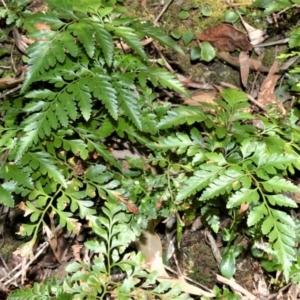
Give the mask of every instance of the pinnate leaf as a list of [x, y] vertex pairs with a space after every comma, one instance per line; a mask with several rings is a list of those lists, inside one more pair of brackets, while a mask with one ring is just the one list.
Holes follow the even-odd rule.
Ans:
[[290, 181], [278, 176], [275, 176], [270, 179], [264, 182], [261, 183], [264, 184], [262, 185], [267, 184], [273, 188], [271, 189], [275, 192], [287, 191], [288, 192], [295, 192], [299, 191], [299, 188]]
[[118, 106], [116, 90], [111, 84], [109, 76], [104, 75], [100, 74], [94, 74], [94, 76], [90, 81], [89, 87], [91, 91], [92, 91], [94, 96], [102, 102], [108, 111], [111, 116], [116, 120], [117, 120], [118, 116]]
[[93, 24], [93, 25], [95, 29], [95, 38], [97, 42], [101, 48], [102, 51], [107, 64], [109, 65], [107, 66], [111, 66], [112, 63], [114, 46], [111, 34], [105, 29], [105, 27], [99, 24]]
[[257, 191], [257, 189], [249, 189], [243, 188], [241, 189], [233, 194], [233, 195], [229, 197], [227, 204], [227, 208], [232, 208], [241, 205], [241, 204], [254, 202], [259, 200], [259, 195]]
[[248, 216], [247, 223], [249, 227], [254, 225], [256, 224], [264, 218], [268, 213], [268, 211], [264, 203], [260, 205], [253, 208], [250, 212]]
[[27, 152], [23, 158], [23, 161], [28, 161], [29, 165], [30, 166], [34, 169], [38, 169], [38, 170], [42, 175], [46, 175], [50, 178], [54, 180], [54, 182], [56, 182], [66, 188], [67, 184], [66, 180], [56, 165], [51, 161], [50, 156], [47, 152]]
[[233, 186], [235, 182], [239, 182], [240, 178], [244, 175], [244, 173], [236, 171], [232, 169], [228, 169], [223, 175], [221, 175], [212, 182], [210, 183], [208, 189], [207, 187], [200, 198], [202, 200], [207, 200], [223, 194], [228, 193], [233, 189]]
[[117, 98], [127, 117], [136, 125], [139, 130], [142, 130], [142, 118], [140, 113], [140, 109], [138, 103], [138, 99], [134, 91], [126, 89], [121, 89], [123, 90], [119, 90], [119, 94], [118, 94]]
[[193, 195], [200, 191], [208, 185], [212, 180], [216, 178], [217, 175], [220, 170], [220, 168], [216, 168], [214, 172], [211, 172], [203, 170], [196, 171], [193, 176], [188, 179], [185, 183], [183, 188], [181, 188], [176, 198], [176, 201], [181, 201], [192, 195]]
[[14, 207], [14, 197], [13, 199], [12, 194], [1, 185], [0, 186], [0, 192], [1, 196], [0, 199], [0, 203], [11, 208]]
[[151, 37], [156, 40], [157, 40], [162, 44], [167, 46], [181, 54], [184, 55], [183, 51], [174, 40], [170, 38], [170, 36], [165, 33], [162, 29], [158, 27], [154, 27], [153, 25], [148, 22], [144, 22], [146, 23], [134, 23], [133, 25], [136, 29], [137, 31], [142, 32], [146, 35]]
[[269, 201], [271, 205], [277, 205], [286, 207], [290, 207], [295, 208], [298, 206], [296, 202], [290, 198], [285, 196], [281, 194], [277, 194], [273, 195], [266, 195], [266, 196]]
[[196, 122], [200, 122], [205, 121], [206, 117], [203, 110], [202, 109], [197, 107], [183, 106], [179, 106], [179, 107], [174, 109], [170, 111], [168, 111], [167, 115], [158, 123], [157, 128], [160, 129], [171, 128], [171, 127], [186, 123], [190, 125]]
[[118, 26], [113, 28], [116, 36], [122, 39], [134, 50], [144, 59], [147, 59], [147, 56], [144, 50], [140, 40], [137, 35], [134, 29], [133, 29], [129, 27]]
[[85, 49], [89, 57], [93, 57], [95, 50], [94, 30], [94, 28], [90, 25], [86, 23], [81, 22], [77, 22], [70, 25], [69, 28], [78, 39], [79, 41]]
[[187, 96], [189, 96], [188, 92], [187, 91], [183, 86], [181, 82], [179, 81], [175, 75], [167, 71], [162, 68], [156, 67], [152, 67], [147, 70], [148, 77], [149, 75], [151, 82], [156, 86], [158, 82], [162, 87], [168, 88], [183, 94]]

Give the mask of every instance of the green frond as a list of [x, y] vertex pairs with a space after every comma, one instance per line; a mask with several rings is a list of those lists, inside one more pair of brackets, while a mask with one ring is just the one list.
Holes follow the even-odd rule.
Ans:
[[[66, 188], [67, 184], [66, 180], [62, 174], [59, 169], [54, 163], [50, 156], [47, 152], [28, 152], [22, 157], [22, 162], [27, 164], [34, 170], [38, 169], [38, 173], [40, 173], [40, 176], [46, 175], [54, 181]], [[35, 175], [35, 177], [37, 177], [37, 173]]]
[[[6, 183], [7, 182], [10, 182], [15, 183], [19, 186], [21, 186], [29, 190], [33, 189], [34, 185], [33, 180], [31, 176], [32, 170], [29, 168], [24, 166], [20, 163], [11, 164], [9, 163], [5, 163], [0, 170], [0, 178], [4, 179]], [[26, 173], [26, 176], [24, 176], [24, 173]]]
[[[79, 53], [79, 50], [77, 45], [74, 39], [73, 35], [71, 35], [71, 33], [67, 31], [63, 31], [56, 38], [59, 43], [60, 44], [53, 43], [52, 47], [54, 48], [55, 46], [59, 47], [63, 47], [64, 52], [70, 53], [69, 54], [73, 57], [77, 57]], [[58, 50], [60, 52], [61, 50], [62, 49]]]
[[114, 157], [104, 144], [99, 142], [94, 142], [90, 140], [88, 143], [88, 148], [96, 151], [102, 158], [113, 166], [117, 168], [117, 169], [121, 169], [121, 165]]
[[164, 152], [169, 150], [174, 151], [178, 154], [182, 154], [186, 152], [187, 151], [192, 151], [191, 147], [196, 152], [200, 150], [201, 144], [197, 143], [194, 141], [192, 141], [188, 135], [184, 133], [178, 132], [178, 133], [170, 135], [171, 136], [163, 137], [159, 138], [153, 145], [152, 147], [155, 149], [160, 149]]
[[257, 190], [258, 189], [249, 189], [243, 188], [237, 191], [229, 197], [226, 207], [229, 208], [231, 208], [239, 206], [242, 204], [248, 203], [255, 202], [259, 200], [260, 196]]
[[248, 216], [247, 223], [248, 227], [253, 226], [261, 221], [268, 213], [268, 211], [264, 203], [263, 203], [258, 206], [255, 206], [250, 212]]
[[63, 149], [67, 151], [71, 150], [71, 151], [74, 155], [79, 156], [82, 160], [86, 160], [88, 156], [89, 153], [87, 149], [87, 145], [81, 140], [80, 139], [74, 140], [64, 139], [58, 136], [56, 136], [56, 139], [61, 139], [62, 143]]
[[56, 55], [59, 53], [53, 53], [52, 45], [52, 41], [38, 41], [28, 47], [29, 59], [29, 64], [23, 84], [22, 88], [22, 92], [26, 91], [31, 83], [38, 80], [43, 73], [57, 61], [63, 62], [65, 54], [64, 54], [62, 49], [62, 55]]
[[221, 168], [217, 167], [216, 167], [214, 171], [210, 171], [202, 170], [196, 171], [192, 177], [188, 178], [183, 187], [178, 193], [176, 197], [176, 201], [181, 201], [199, 192], [209, 185], [209, 183], [213, 181], [218, 175], [219, 171], [220, 172]]
[[10, 190], [4, 188], [3, 184], [1, 185], [0, 186], [0, 194], [1, 192], [0, 204], [6, 206], [10, 208], [13, 208], [15, 206], [15, 202], [13, 197], [11, 191], [8, 191]]
[[38, 141], [38, 128], [36, 128], [34, 129], [29, 131], [24, 134], [19, 140], [17, 144], [17, 152], [15, 157], [15, 161], [18, 162], [24, 154], [29, 148], [31, 146]]
[[124, 89], [120, 89], [119, 91], [118, 89], [118, 94], [117, 98], [120, 105], [129, 119], [131, 121], [136, 125], [139, 130], [142, 130], [143, 127], [140, 109], [139, 107], [138, 98], [136, 92], [133, 90]]
[[273, 195], [266, 195], [266, 197], [270, 203], [271, 205], [275, 206], [275, 205], [287, 207], [295, 208], [298, 206], [296, 202], [289, 197], [285, 196], [281, 194], [277, 194]]
[[94, 97], [101, 101], [106, 108], [113, 119], [117, 120], [118, 118], [118, 108], [117, 93], [110, 80], [110, 77], [105, 75], [99, 74], [93, 74], [93, 76], [90, 81], [89, 86], [90, 91], [93, 93]]
[[180, 54], [184, 55], [183, 51], [176, 42], [159, 27], [154, 27], [152, 23], [146, 22], [142, 23], [140, 22], [136, 22], [132, 24], [134, 28], [138, 31], [143, 33], [145, 36], [149, 36], [155, 40], [159, 41], [162, 45], [165, 45], [172, 49], [176, 51]]
[[95, 38], [105, 58], [106, 62], [108, 66], [111, 66], [113, 59], [114, 47], [113, 40], [111, 34], [104, 28], [106, 27], [99, 24], [93, 24], [95, 32]]
[[83, 22], [78, 22], [70, 25], [68, 28], [77, 38], [80, 43], [85, 50], [88, 56], [92, 58], [94, 56], [95, 50], [95, 46], [94, 29], [91, 25]]
[[157, 128], [160, 129], [170, 128], [186, 123], [190, 125], [196, 122], [201, 122], [205, 120], [206, 116], [204, 112], [201, 108], [188, 106], [178, 106], [180, 107], [174, 109], [170, 111], [168, 111], [167, 115], [158, 123]]
[[114, 34], [121, 39], [121, 41], [125, 42], [128, 45], [139, 55], [144, 59], [146, 60], [147, 58], [147, 56], [144, 50], [140, 40], [137, 35], [134, 29], [133, 29], [129, 27], [117, 26], [119, 27], [114, 27]]
[[206, 200], [211, 199], [220, 195], [223, 195], [228, 193], [232, 191], [234, 188], [239, 182], [241, 177], [244, 176], [244, 173], [231, 169], [225, 171], [225, 173], [221, 175], [210, 183], [208, 187], [205, 189], [200, 198], [200, 200]]
[[284, 212], [274, 209], [270, 209], [271, 214], [269, 216], [265, 221], [267, 223], [271, 229], [270, 233], [268, 234], [270, 242], [272, 243], [272, 248], [275, 250], [281, 264], [283, 267], [283, 272], [286, 278], [289, 278], [289, 275], [292, 264], [296, 259], [295, 242], [295, 223], [289, 215]]
[[150, 67], [147, 71], [148, 76], [153, 85], [157, 87], [158, 83], [163, 87], [168, 88], [175, 91], [180, 93], [186, 96], [190, 96], [187, 90], [185, 89], [183, 85], [178, 79], [175, 75], [164, 69], [159, 67]]

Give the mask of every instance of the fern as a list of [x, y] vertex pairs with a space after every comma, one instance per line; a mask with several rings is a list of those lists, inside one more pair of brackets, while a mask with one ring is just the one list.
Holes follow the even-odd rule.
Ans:
[[196, 122], [200, 122], [204, 121], [206, 117], [204, 112], [201, 108], [193, 107], [185, 106], [187, 107], [181, 106], [176, 109], [169, 111], [167, 115], [158, 123], [157, 128], [160, 129], [169, 128], [173, 126], [175, 126], [186, 123], [190, 125]]
[[[165, 282], [160, 283], [155, 288], [156, 276], [155, 272], [151, 274], [141, 268], [143, 262], [141, 253], [135, 254], [134, 252], [124, 255], [124, 252], [128, 245], [136, 238], [133, 230], [130, 226], [130, 215], [125, 213], [121, 207], [115, 203], [106, 202], [102, 216], [91, 218], [92, 227], [95, 233], [99, 236], [99, 240], [91, 240], [86, 242], [85, 246], [95, 254], [90, 262], [74, 262], [69, 264], [65, 270], [70, 274], [65, 277], [63, 285], [56, 277], [50, 281], [46, 280], [43, 285], [35, 283], [33, 287], [14, 292], [9, 295], [8, 299], [12, 300], [17, 299], [38, 299], [42, 297], [44, 299], [52, 299], [54, 295], [56, 299], [82, 299], [87, 297], [90, 299], [96, 299], [111, 294], [117, 294], [119, 299], [130, 299], [137, 294], [145, 296], [162, 297], [166, 297], [169, 299], [178, 299], [187, 300], [191, 299], [186, 294], [182, 293], [178, 287], [171, 287], [169, 283]], [[89, 175], [102, 173], [106, 168], [99, 166], [92, 170]], [[115, 280], [114, 277], [123, 278], [123, 280]], [[146, 278], [140, 285], [141, 278]], [[81, 284], [77, 285], [79, 279]]]
[[28, 287], [18, 291], [15, 291], [7, 297], [9, 298], [7, 299], [14, 300], [24, 299], [29, 300], [37, 300], [43, 298], [41, 299], [49, 300], [53, 299], [53, 295], [56, 299], [60, 299], [69, 300], [73, 299], [73, 296], [64, 291], [64, 288], [61, 282], [61, 281], [56, 278], [52, 278], [51, 280], [47, 279], [45, 281], [42, 286], [37, 283], [34, 283], [34, 286], [31, 288]]
[[[298, 205], [290, 198], [279, 193], [286, 192], [294, 192], [300, 190], [287, 177], [288, 172], [299, 168], [298, 160], [299, 156], [298, 150], [293, 150], [296, 145], [285, 142], [292, 130], [288, 122], [285, 126], [286, 131], [278, 130], [279, 126], [276, 119], [267, 119], [260, 117], [266, 128], [258, 134], [254, 126], [241, 123], [254, 118], [248, 114], [240, 114], [244, 107], [248, 107], [247, 98], [243, 93], [232, 90], [225, 90], [223, 94], [223, 100], [217, 100], [218, 106], [202, 104], [217, 112], [204, 114], [201, 108], [180, 107], [170, 110], [157, 126], [160, 130], [177, 126], [177, 132], [166, 137], [158, 138], [151, 147], [164, 158], [171, 151], [176, 154], [174, 162], [181, 166], [176, 171], [186, 170], [193, 174], [184, 178], [179, 174], [177, 181], [180, 181], [180, 186], [177, 190], [176, 203], [184, 203], [194, 196], [198, 206], [202, 207], [202, 214], [216, 232], [219, 227], [218, 214], [223, 205], [233, 214], [239, 213], [236, 210], [243, 205], [248, 208], [246, 215], [248, 227], [253, 227], [256, 233], [265, 237], [270, 244], [263, 249], [272, 255], [282, 267], [285, 277], [289, 278], [291, 268], [296, 260], [296, 238], [294, 232], [290, 231], [295, 227], [293, 219], [282, 209], [287, 208], [293, 209]], [[195, 125], [196, 121], [200, 132], [195, 127], [188, 133], [182, 131], [180, 125], [188, 126]], [[193, 157], [192, 164], [185, 158], [189, 154]], [[286, 148], [286, 153], [282, 150]]]

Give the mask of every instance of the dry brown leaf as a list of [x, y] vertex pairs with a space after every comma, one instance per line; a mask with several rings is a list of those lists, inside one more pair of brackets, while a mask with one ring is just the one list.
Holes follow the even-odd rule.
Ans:
[[199, 102], [204, 102], [208, 103], [215, 104], [214, 99], [216, 99], [217, 95], [217, 91], [215, 90], [201, 90], [197, 91], [193, 94], [192, 94], [190, 98], [184, 98], [183, 100], [183, 104], [189, 105], [192, 106], [199, 106]]
[[242, 51], [239, 55], [240, 70], [241, 79], [242, 83], [245, 88], [247, 87], [248, 79], [250, 68], [250, 61], [249, 57], [248, 52]]
[[218, 24], [220, 25], [213, 26], [209, 28], [195, 38], [202, 41], [207, 41], [211, 43], [216, 49], [223, 51], [233, 51], [238, 48], [244, 51], [252, 50], [253, 46], [248, 40], [247, 35], [243, 32], [228, 24]]
[[158, 274], [158, 278], [156, 279], [160, 282], [166, 281], [171, 283], [173, 286], [178, 284], [183, 292], [201, 296], [214, 297], [214, 295], [188, 283], [182, 278], [176, 279], [169, 276], [165, 269], [162, 258], [162, 245], [159, 236], [155, 233], [154, 228], [154, 220], [149, 221], [147, 230], [143, 230], [141, 235], [136, 242], [137, 249], [144, 254], [145, 258], [146, 265], [150, 272], [155, 270]]
[[[231, 56], [228, 52], [222, 51], [218, 52], [217, 53], [217, 57], [236, 67], [240, 67], [239, 59], [236, 57]], [[252, 59], [249, 59], [249, 66], [250, 70], [260, 71], [261, 72], [269, 72], [269, 68], [265, 67], [260, 61]]]
[[79, 262], [82, 262], [81, 257], [81, 250], [83, 246], [84, 245], [75, 244], [71, 246], [75, 260]]
[[161, 241], [159, 237], [154, 230], [154, 221], [150, 220], [148, 224], [148, 228], [142, 231], [142, 234], [136, 242], [137, 249], [144, 254], [145, 258], [145, 262], [150, 271], [157, 271], [159, 276], [168, 278], [169, 276], [164, 267], [162, 257], [162, 248]]
[[264, 31], [260, 29], [258, 29], [252, 26], [245, 21], [237, 10], [237, 14], [238, 13], [242, 23], [246, 30], [247, 30], [249, 39], [251, 43], [253, 46], [257, 45], [261, 43], [265, 40], [267, 36], [266, 36]]
[[275, 60], [267, 76], [264, 80], [261, 86], [257, 101], [265, 107], [269, 104], [274, 104], [280, 109], [283, 114], [287, 113], [286, 112], [282, 104], [276, 99], [275, 92], [275, 87], [277, 82], [281, 75], [278, 74], [278, 61]]

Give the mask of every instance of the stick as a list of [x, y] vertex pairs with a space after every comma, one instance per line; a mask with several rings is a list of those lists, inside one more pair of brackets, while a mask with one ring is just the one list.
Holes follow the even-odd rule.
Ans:
[[255, 300], [258, 298], [255, 296], [251, 293], [245, 289], [237, 283], [236, 282], [233, 278], [229, 279], [226, 278], [221, 276], [222, 275], [217, 274], [217, 279], [218, 281], [231, 287], [232, 289], [241, 293], [247, 297], [247, 299], [251, 300]]
[[170, 5], [171, 4], [173, 0], [171, 0], [165, 4], [163, 8], [159, 14], [156, 18], [154, 22], [154, 26], [156, 26], [159, 20]]

